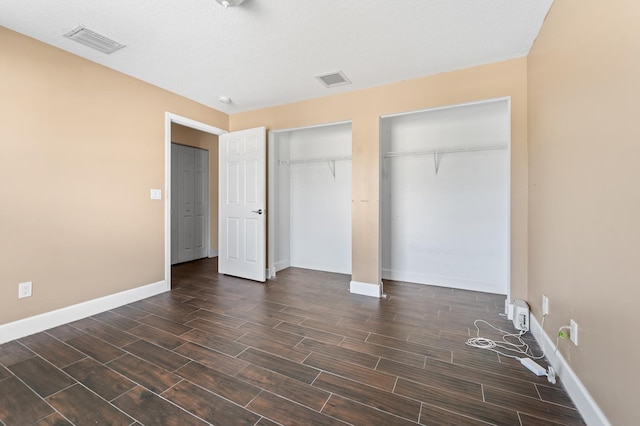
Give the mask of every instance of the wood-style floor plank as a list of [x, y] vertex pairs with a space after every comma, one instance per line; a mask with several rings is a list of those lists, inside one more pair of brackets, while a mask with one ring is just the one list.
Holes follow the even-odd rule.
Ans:
[[469, 417], [423, 403], [422, 406], [420, 416], [420, 423], [424, 425], [453, 426], [486, 426], [492, 424]]
[[301, 364], [261, 351], [251, 348], [239, 355], [239, 358], [249, 363], [254, 364], [289, 377], [304, 383], [310, 384], [319, 374], [318, 370], [309, 366]]
[[67, 341], [67, 343], [76, 349], [95, 359], [100, 362], [105, 363], [110, 361], [123, 355], [125, 353], [118, 348], [90, 334], [84, 334]]
[[235, 357], [247, 349], [247, 346], [222, 337], [219, 337], [214, 334], [197, 329], [194, 329], [182, 334], [182, 338], [205, 347], [207, 347], [230, 356]]
[[14, 364], [22, 361], [32, 357], [36, 354], [17, 341], [11, 341], [0, 345], [0, 363], [6, 367], [8, 367]]
[[86, 357], [86, 355], [78, 351], [66, 344], [45, 333], [38, 333], [19, 340], [20, 342], [58, 368], [62, 368]]
[[447, 375], [446, 373], [413, 367], [393, 361], [385, 359], [381, 359], [375, 370], [384, 372], [395, 377], [403, 378], [436, 387], [453, 392], [466, 397], [482, 400], [482, 388], [481, 384]]
[[257, 389], [264, 389], [317, 411], [320, 411], [330, 396], [329, 392], [324, 391], [270, 370], [253, 365], [249, 365], [235, 376], [253, 385]]
[[191, 330], [192, 328], [174, 321], [169, 320], [155, 315], [149, 315], [138, 320], [139, 322], [156, 328], [166, 332], [174, 335], [179, 336]]
[[113, 403], [118, 408], [144, 425], [188, 426], [199, 426], [208, 424], [203, 420], [198, 418], [154, 393], [141, 387], [137, 387], [116, 399]]
[[137, 337], [119, 329], [105, 324], [98, 325], [86, 328], [85, 332], [97, 337], [117, 347], [121, 347], [131, 343], [137, 340]]
[[191, 383], [185, 381], [178, 384], [162, 394], [163, 397], [200, 418], [214, 425], [245, 426], [254, 425], [260, 418], [260, 416], [244, 408]]
[[310, 352], [306, 350], [279, 342], [268, 337], [249, 332], [244, 335], [235, 341], [245, 344], [250, 347], [299, 363], [300, 363], [309, 356]]
[[344, 377], [388, 391], [392, 390], [395, 384], [396, 380], [395, 376], [364, 367], [354, 364], [338, 360], [316, 353], [312, 353], [304, 362], [304, 364], [314, 367], [319, 370], [326, 371]]
[[108, 367], [129, 378], [139, 384], [154, 392], [160, 393], [179, 382], [181, 380], [180, 377], [144, 360], [131, 355], [127, 354], [107, 364]]
[[423, 355], [415, 354], [367, 342], [346, 338], [339, 346], [362, 353], [373, 355], [379, 358], [384, 358], [412, 366], [420, 368], [424, 367], [426, 357]]
[[76, 382], [61, 370], [39, 357], [33, 357], [12, 365], [8, 368], [11, 372], [39, 395], [44, 398], [74, 384]]
[[128, 330], [129, 333], [141, 339], [143, 339], [149, 342], [168, 349], [174, 349], [186, 343], [186, 340], [174, 335], [146, 325], [142, 325]]
[[334, 426], [338, 425], [345, 426], [347, 423], [341, 421], [336, 418], [325, 415], [301, 405], [268, 392], [263, 391], [246, 407], [249, 409], [285, 426], [295, 426], [303, 424], [318, 426]]
[[35, 426], [73, 426], [73, 423], [70, 422], [58, 413], [54, 413], [50, 415], [33, 424]]
[[374, 369], [379, 361], [379, 357], [346, 348], [333, 345], [306, 338], [295, 347], [312, 352], [324, 354], [325, 356], [359, 365], [367, 368]]
[[327, 321], [322, 321], [311, 319], [305, 319], [301, 324], [303, 326], [328, 332], [334, 334], [340, 335], [346, 338], [349, 338], [355, 340], [364, 341], [368, 337], [369, 333], [365, 331], [346, 328]]
[[330, 373], [322, 372], [314, 382], [313, 386], [323, 389], [335, 395], [340, 395], [344, 397], [367, 405], [376, 409], [390, 413], [417, 422], [420, 412], [421, 405], [418, 401], [394, 394], [390, 394], [380, 389], [341, 377]]
[[489, 404], [481, 400], [462, 396], [456, 393], [447, 391], [443, 389], [428, 386], [400, 378], [394, 391], [394, 393], [418, 400], [430, 405], [479, 420], [498, 425], [510, 426], [517, 425], [519, 421], [518, 416], [516, 411]]
[[[473, 322], [479, 318], [509, 330], [512, 324], [498, 315], [504, 308], [504, 295], [390, 281], [384, 283], [387, 298], [379, 299], [351, 294], [347, 275], [293, 268], [278, 272], [277, 278], [260, 283], [218, 274], [216, 258], [176, 265], [171, 269], [174, 290], [0, 345], [0, 426], [31, 424], [41, 425], [128, 424], [132, 426], [209, 424], [266, 426], [302, 424], [404, 425], [408, 424], [478, 426], [486, 424], [524, 426], [585, 424], [560, 383], [553, 385], [527, 371], [518, 361], [465, 345], [466, 340], [477, 333]], [[523, 338], [539, 351], [530, 333]]]
[[76, 384], [46, 399], [55, 409], [74, 424], [78, 425], [101, 424], [128, 426], [134, 421], [115, 407], [81, 385]]
[[159, 367], [168, 371], [174, 371], [190, 362], [188, 358], [166, 349], [143, 340], [138, 340], [122, 348], [132, 354]]
[[136, 386], [135, 383], [100, 363], [90, 358], [86, 358], [65, 368], [64, 371], [88, 388], [106, 400], [110, 401]]
[[243, 361], [201, 346], [189, 342], [175, 349], [174, 351], [191, 359], [213, 369], [229, 375], [234, 375], [248, 365], [248, 362]]
[[7, 425], [24, 425], [31, 424], [49, 415], [55, 410], [27, 386], [14, 376], [0, 381], [0, 419]]
[[244, 406], [259, 394], [260, 389], [252, 384], [244, 382], [236, 378], [207, 367], [196, 362], [191, 363], [179, 369], [176, 374], [193, 383], [201, 387], [238, 404]]
[[520, 411], [526, 414], [549, 420], [558, 420], [566, 424], [576, 425], [580, 425], [584, 424], [582, 418], [578, 412], [574, 409], [536, 399], [489, 387], [485, 387], [484, 393], [486, 402], [507, 408]]
[[349, 424], [366, 425], [378, 424], [388, 426], [406, 426], [417, 425], [418, 423], [377, 410], [371, 407], [333, 394], [321, 412], [341, 420]]

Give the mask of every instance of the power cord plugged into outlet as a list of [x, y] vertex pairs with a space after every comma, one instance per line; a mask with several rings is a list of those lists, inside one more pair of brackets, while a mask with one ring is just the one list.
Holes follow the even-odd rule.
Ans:
[[558, 351], [559, 343], [560, 339], [564, 340], [568, 340], [570, 337], [570, 331], [571, 327], [567, 325], [563, 326], [561, 326], [558, 330], [556, 341], [556, 344], [554, 349], [554, 353]]
[[569, 339], [569, 334], [570, 326], [562, 326], [558, 331], [558, 338], [565, 340]]

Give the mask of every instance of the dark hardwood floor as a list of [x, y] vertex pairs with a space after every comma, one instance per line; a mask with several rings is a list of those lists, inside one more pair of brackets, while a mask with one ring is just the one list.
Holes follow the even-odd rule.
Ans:
[[368, 425], [578, 425], [585, 424], [560, 383], [552, 385], [523, 368], [518, 361], [464, 345], [467, 338], [476, 331], [472, 322], [480, 317], [507, 329], [509, 322], [497, 316], [504, 306], [504, 296], [395, 282], [385, 282], [386, 300], [349, 294], [349, 276], [292, 268], [278, 273], [277, 278], [262, 284], [217, 274], [215, 259], [187, 263], [173, 268], [174, 290], [0, 346], [0, 418], [2, 425], [140, 425], [330, 425], [339, 424]]

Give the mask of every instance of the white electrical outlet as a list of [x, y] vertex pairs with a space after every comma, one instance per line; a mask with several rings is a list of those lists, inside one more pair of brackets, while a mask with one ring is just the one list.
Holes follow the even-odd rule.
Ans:
[[542, 315], [548, 315], [549, 313], [549, 299], [546, 295], [542, 295]]
[[32, 296], [32, 282], [23, 282], [25, 283], [20, 283], [19, 286], [18, 298], [23, 298]]
[[578, 325], [572, 318], [570, 321], [570, 339], [577, 347], [578, 343]]

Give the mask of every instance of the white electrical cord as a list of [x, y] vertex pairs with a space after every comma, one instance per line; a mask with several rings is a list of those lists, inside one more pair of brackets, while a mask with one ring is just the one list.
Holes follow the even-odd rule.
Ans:
[[[477, 348], [491, 350], [503, 356], [516, 359], [520, 359], [523, 355], [536, 360], [545, 358], [544, 347], [541, 355], [535, 356], [531, 350], [528, 344], [523, 341], [521, 336], [526, 332], [514, 333], [510, 333], [492, 325], [486, 321], [478, 319], [473, 322], [477, 330], [476, 337], [467, 339], [466, 345]], [[480, 330], [479, 323], [483, 323], [502, 334], [502, 341], [497, 342], [491, 339], [485, 338], [480, 336]], [[543, 316], [541, 331], [543, 326], [545, 317]], [[512, 342], [507, 339], [515, 339], [515, 342]]]
[[[486, 321], [478, 319], [474, 321], [474, 325], [477, 331], [475, 338], [468, 338], [466, 345], [477, 348], [490, 350], [500, 355], [519, 360], [521, 364], [538, 376], [543, 375], [547, 376], [549, 383], [556, 384], [556, 371], [550, 366], [546, 370], [534, 361], [545, 357], [544, 341], [542, 337], [544, 322], [546, 315], [543, 315], [540, 328], [540, 341], [542, 345], [542, 354], [537, 356], [534, 355], [529, 345], [522, 340], [522, 335], [526, 333], [524, 330], [519, 333], [510, 333], [492, 325]], [[480, 330], [479, 323], [483, 323], [502, 334], [502, 341], [498, 342], [480, 336]], [[515, 342], [508, 341], [508, 339], [515, 339]], [[556, 343], [556, 351], [558, 344], [558, 340]]]

